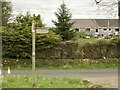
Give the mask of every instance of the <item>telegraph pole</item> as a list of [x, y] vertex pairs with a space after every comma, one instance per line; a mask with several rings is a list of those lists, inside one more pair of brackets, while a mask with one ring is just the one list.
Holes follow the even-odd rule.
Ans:
[[35, 22], [33, 20], [32, 25], [32, 87], [35, 88], [36, 86], [35, 71]]

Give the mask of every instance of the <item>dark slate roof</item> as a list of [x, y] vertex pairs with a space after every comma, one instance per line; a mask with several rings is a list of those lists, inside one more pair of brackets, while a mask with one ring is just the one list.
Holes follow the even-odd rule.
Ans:
[[[79, 28], [86, 28], [87, 27], [95, 28], [95, 27], [108, 27], [109, 26], [109, 27], [119, 27], [118, 23], [119, 22], [118, 19], [72, 19], [71, 22], [74, 22], [75, 21], [75, 22], [72, 28], [80, 27]], [[119, 23], [120, 24], [120, 23]]]
[[107, 27], [109, 23], [110, 28], [111, 27], [118, 27], [118, 19], [95, 19], [95, 20], [98, 24], [100, 27]]

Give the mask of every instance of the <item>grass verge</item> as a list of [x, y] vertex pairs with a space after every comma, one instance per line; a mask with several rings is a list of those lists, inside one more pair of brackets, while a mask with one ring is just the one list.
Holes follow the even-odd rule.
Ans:
[[[97, 60], [81, 59], [49, 59], [51, 60], [43, 59], [36, 59], [36, 69], [39, 70], [107, 70], [118, 69], [118, 63], [119, 59], [112, 59], [108, 60], [110, 59], [106, 60], [102, 59]], [[11, 69], [12, 70], [30, 70], [32, 67], [32, 60], [28, 59], [29, 60], [25, 59], [19, 59], [21, 60], [15, 59], [9, 59], [7, 60], [3, 60], [3, 64], [2, 62], [3, 66], [2, 69], [5, 70], [9, 69], [8, 68], [9, 65]]]
[[[60, 66], [46, 65], [36, 66], [36, 70], [117, 70], [118, 69], [118, 65], [116, 64], [78, 64], [74, 65], [60, 65]], [[32, 66], [30, 65], [18, 66], [20, 65], [13, 65], [15, 66], [11, 66], [10, 69], [13, 70], [31, 70]], [[8, 70], [8, 67], [7, 66], [3, 66], [2, 70], [3, 69], [4, 70]]]
[[[36, 66], [36, 70], [117, 70], [118, 69], [118, 65], [116, 64], [77, 64], [79, 65], [75, 64], [77, 65], [64, 65], [56, 66], [48, 65]], [[31, 65], [21, 66], [17, 65], [15, 66], [11, 66], [10, 69], [13, 70], [31, 70], [32, 66]], [[7, 66], [3, 66], [2, 69], [4, 70], [8, 70], [8, 67]]]
[[[49, 78], [51, 77], [36, 76], [37, 82], [37, 88], [89, 88], [89, 87], [91, 84], [91, 82], [86, 80], [78, 79], [69, 78], [65, 77], [57, 78], [58, 77], [53, 77]], [[30, 76], [12, 76], [8, 78], [9, 77], [5, 76], [4, 77], [2, 81], [2, 88], [32, 88], [32, 77]]]

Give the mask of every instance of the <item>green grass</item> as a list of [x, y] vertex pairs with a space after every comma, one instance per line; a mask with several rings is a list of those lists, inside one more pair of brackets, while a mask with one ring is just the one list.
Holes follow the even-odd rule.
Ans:
[[86, 64], [80, 64], [76, 65], [66, 65], [57, 67], [51, 66], [44, 67], [46, 66], [41, 67], [37, 67], [35, 68], [39, 70], [40, 69], [45, 70], [43, 69], [50, 70], [105, 70], [118, 69], [117, 65], [113, 64], [90, 64], [92, 65]]
[[82, 38], [78, 39], [80, 42], [85, 42], [83, 43], [88, 42], [94, 43], [98, 41], [98, 38], [93, 38], [85, 39]]
[[[36, 59], [36, 69], [39, 70], [107, 70], [114, 69], [118, 69], [118, 63], [119, 59], [110, 59], [106, 60], [102, 59], [98, 60], [90, 60], [84, 59], [86, 60], [82, 59], [61, 59], [63, 60], [56, 59], [46, 60]], [[3, 65], [2, 69], [5, 70], [9, 69], [8, 68], [9, 65], [12, 71], [13, 70], [30, 70], [32, 67], [32, 60], [28, 59], [30, 60], [23, 59], [25, 60], [19, 59], [21, 60], [16, 61], [16, 59], [12, 60], [13, 59], [9, 59], [10, 64], [5, 63], [5, 61], [3, 61]]]
[[[37, 82], [37, 88], [88, 88], [90, 86], [91, 82], [87, 82], [82, 80], [82, 79], [79, 78], [79, 79], [63, 77], [59, 78], [55, 77], [51, 77], [50, 79], [50, 77], [36, 76]], [[12, 76], [8, 78], [7, 76], [4, 76], [2, 84], [2, 88], [31, 88], [32, 86], [32, 82], [31, 84], [32, 80], [32, 77], [30, 76]]]
[[85, 38], [82, 38], [78, 39], [78, 41], [80, 46], [81, 46], [87, 43], [96, 43], [101, 40], [104, 41], [109, 41], [111, 39], [101, 39], [95, 38], [83, 39]]
[[[48, 65], [36, 66], [36, 70], [114, 70], [112, 69], [117, 70], [118, 69], [118, 65], [116, 64], [78, 64], [74, 65], [59, 65], [61, 66]], [[31, 65], [22, 66], [18, 67], [17, 65], [15, 66], [11, 66], [11, 70], [30, 70], [31, 69]], [[6, 66], [5, 66], [1, 69], [6, 70], [9, 68]]]

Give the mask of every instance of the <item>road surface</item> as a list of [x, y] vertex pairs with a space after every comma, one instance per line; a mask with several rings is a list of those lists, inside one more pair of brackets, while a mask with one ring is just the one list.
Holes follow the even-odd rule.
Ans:
[[[98, 83], [106, 86], [110, 88], [118, 88], [118, 70], [36, 70], [36, 74], [39, 75], [41, 75], [49, 77], [55, 77], [53, 76], [58, 77], [65, 77], [76, 78], [80, 78], [89, 80], [93, 82], [94, 83]], [[29, 70], [12, 70], [11, 73], [13, 75], [31, 75], [31, 71]], [[4, 75], [7, 74], [7, 71], [2, 71], [2, 72]]]

